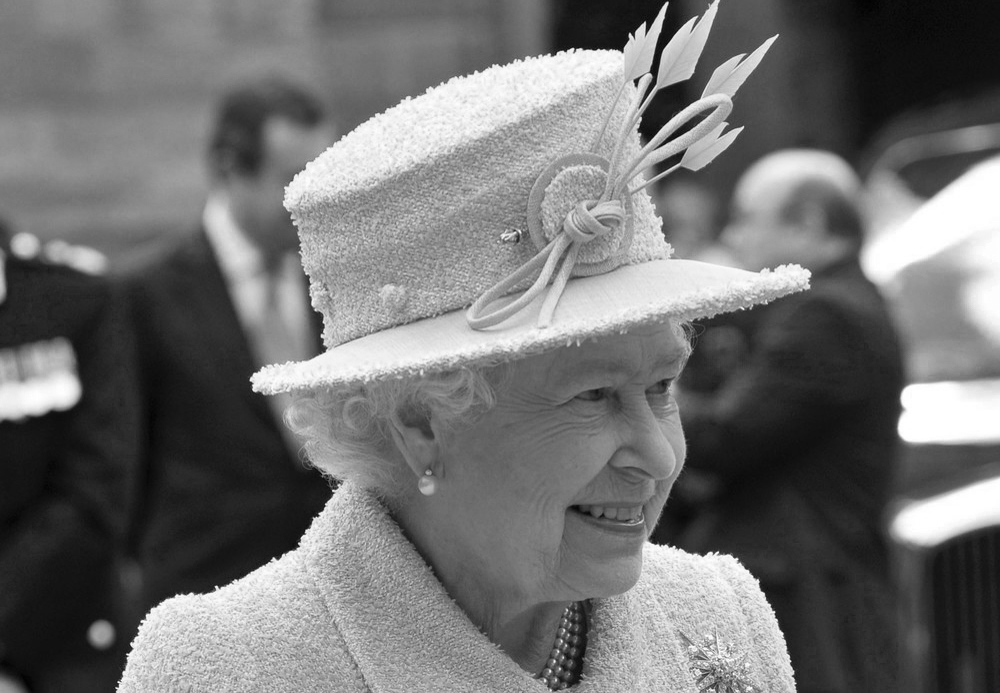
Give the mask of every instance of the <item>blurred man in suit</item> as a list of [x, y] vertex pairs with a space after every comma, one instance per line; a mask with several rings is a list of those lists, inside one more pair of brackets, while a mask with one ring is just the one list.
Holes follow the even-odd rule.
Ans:
[[76, 259], [91, 260], [98, 254], [59, 243], [43, 244], [28, 234], [7, 235], [0, 230], [0, 689], [41, 693], [108, 693], [114, 689], [122, 667], [127, 640], [122, 632], [118, 564], [126, 527], [126, 495], [136, 447], [135, 393], [128, 380], [130, 349], [125, 310], [106, 278], [71, 267]]
[[787, 150], [767, 156], [749, 168], [735, 188], [732, 220], [722, 238], [748, 270], [795, 262], [813, 271], [811, 290], [752, 311], [745, 362], [709, 395], [687, 394], [682, 404], [690, 470], [703, 474], [715, 496], [703, 503], [677, 543], [688, 550], [725, 552], [735, 555], [758, 577], [786, 637], [800, 692], [895, 691], [897, 658], [893, 608], [886, 547], [881, 526], [898, 446], [897, 427], [904, 376], [900, 345], [884, 301], [858, 265], [864, 230], [857, 203], [861, 184], [847, 163], [827, 151]]
[[282, 205], [284, 189], [294, 175], [333, 142], [334, 132], [317, 98], [286, 80], [266, 78], [236, 87], [220, 100], [208, 151], [212, 183], [199, 228], [127, 271], [125, 278], [134, 312], [143, 393], [145, 434], [132, 544], [143, 576], [140, 613], [175, 593], [207, 591], [241, 576], [292, 548], [331, 493], [328, 482], [301, 460], [298, 446], [280, 422], [282, 402], [251, 392], [249, 377], [262, 364], [309, 358], [320, 351], [318, 318], [309, 305], [306, 278], [300, 265], [296, 231]]

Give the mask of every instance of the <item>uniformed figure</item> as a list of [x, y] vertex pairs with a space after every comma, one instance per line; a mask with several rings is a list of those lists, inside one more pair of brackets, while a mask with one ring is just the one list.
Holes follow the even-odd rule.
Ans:
[[130, 354], [124, 316], [106, 278], [79, 270], [74, 264], [98, 271], [102, 258], [93, 251], [74, 249], [64, 244], [43, 245], [30, 235], [0, 237], [0, 690], [71, 693], [112, 691], [119, 676], [125, 647], [119, 625], [120, 589], [117, 555], [125, 525], [128, 471], [133, 463], [136, 413], [124, 366]]

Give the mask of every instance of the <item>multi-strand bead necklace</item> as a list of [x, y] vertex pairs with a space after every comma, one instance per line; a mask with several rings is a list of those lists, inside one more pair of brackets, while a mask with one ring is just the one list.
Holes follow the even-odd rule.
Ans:
[[544, 682], [550, 690], [560, 690], [568, 688], [579, 681], [587, 640], [587, 626], [582, 602], [572, 602], [564, 611], [560, 621], [554, 644], [545, 667], [535, 678]]

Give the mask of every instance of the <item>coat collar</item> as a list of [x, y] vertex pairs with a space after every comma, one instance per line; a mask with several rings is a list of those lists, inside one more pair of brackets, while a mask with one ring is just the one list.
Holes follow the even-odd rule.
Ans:
[[[385, 509], [373, 496], [349, 483], [340, 488], [304, 538], [302, 545], [308, 570], [368, 687], [375, 693], [403, 690], [452, 692], [489, 691], [545, 692], [547, 688], [524, 671], [476, 628], [455, 603]], [[577, 692], [662, 690], [667, 683], [676, 691], [695, 690], [683, 655], [676, 645], [662, 642], [657, 633], [643, 632], [651, 624], [663, 620], [650, 614], [647, 599], [635, 589], [621, 596], [594, 601], [583, 681], [574, 688]], [[668, 627], [665, 622], [653, 629]]]

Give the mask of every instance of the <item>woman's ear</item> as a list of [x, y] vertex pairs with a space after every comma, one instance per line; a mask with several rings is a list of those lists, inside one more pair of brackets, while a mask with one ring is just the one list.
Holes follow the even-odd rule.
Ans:
[[419, 414], [404, 420], [398, 411], [393, 411], [389, 419], [390, 432], [396, 446], [409, 467], [417, 477], [423, 477], [428, 469], [440, 476], [440, 470], [436, 469], [439, 455], [439, 440], [429, 416]]

